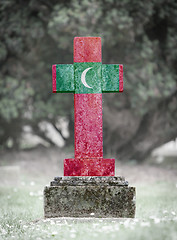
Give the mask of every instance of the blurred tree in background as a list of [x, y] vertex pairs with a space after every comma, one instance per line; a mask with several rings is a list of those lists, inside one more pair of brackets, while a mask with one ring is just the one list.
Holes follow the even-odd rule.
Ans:
[[173, 0], [157, 0], [145, 1], [139, 0], [135, 1], [127, 0], [74, 0], [70, 1], [44, 0], [1, 0], [0, 5], [0, 137], [1, 147], [7, 147], [8, 140], [12, 139], [13, 147], [18, 148], [24, 125], [30, 126], [36, 134], [52, 144], [54, 144], [41, 129], [38, 124], [42, 121], [50, 122], [61, 135], [61, 129], [57, 124], [58, 118], [65, 117], [69, 122], [70, 138], [66, 139], [66, 144], [73, 144], [73, 107], [73, 94], [52, 94], [51, 65], [55, 63], [72, 63], [73, 51], [72, 41], [75, 36], [102, 36], [103, 49], [103, 63], [124, 63], [124, 94], [104, 94], [103, 99], [104, 149], [105, 153], [114, 152], [121, 159], [136, 159], [140, 161], [147, 157], [154, 148], [177, 137], [177, 36], [176, 32], [177, 20], [177, 2]]

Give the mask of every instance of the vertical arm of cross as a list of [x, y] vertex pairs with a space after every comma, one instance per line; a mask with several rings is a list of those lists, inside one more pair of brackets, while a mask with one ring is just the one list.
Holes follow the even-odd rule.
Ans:
[[76, 37], [74, 40], [74, 64], [61, 64], [53, 65], [52, 69], [53, 87], [53, 92], [70, 92], [74, 93], [74, 104], [75, 120], [74, 124], [75, 128], [75, 158], [71, 159], [64, 159], [64, 176], [114, 176], [115, 170], [115, 159], [103, 159], [103, 143], [102, 120], [102, 92], [123, 92], [123, 66], [119, 64], [102, 64], [101, 47], [101, 38], [93, 37]]
[[[76, 87], [74, 99], [75, 105], [75, 158], [88, 160], [96, 158], [103, 158], [103, 147], [102, 124], [102, 103], [101, 80], [101, 64], [102, 60], [101, 51], [101, 38], [96, 38], [91, 37], [83, 38], [77, 38], [77, 36], [74, 40], [74, 56], [75, 78], [75, 87]], [[83, 81], [82, 77], [84, 71], [88, 71], [87, 76], [85, 74], [85, 81]]]

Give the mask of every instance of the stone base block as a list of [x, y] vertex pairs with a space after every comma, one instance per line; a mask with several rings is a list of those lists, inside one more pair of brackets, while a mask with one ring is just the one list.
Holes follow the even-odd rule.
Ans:
[[46, 218], [63, 217], [82, 217], [123, 218], [133, 218], [135, 215], [135, 187], [128, 187], [128, 182], [122, 177], [57, 177], [51, 182], [51, 186], [46, 186], [44, 190], [44, 214]]
[[93, 159], [87, 158], [89, 159], [65, 159], [64, 162], [64, 176], [114, 176], [115, 174], [115, 159], [91, 158]]

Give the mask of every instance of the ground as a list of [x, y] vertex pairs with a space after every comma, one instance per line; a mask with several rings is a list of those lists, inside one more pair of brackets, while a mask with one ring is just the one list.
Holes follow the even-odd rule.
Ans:
[[175, 161], [161, 164], [154, 164], [154, 161], [144, 163], [139, 165], [134, 161], [124, 163], [116, 162], [116, 175], [123, 175], [131, 186], [135, 186], [137, 191], [136, 208], [136, 219], [95, 219], [91, 218], [83, 219], [43, 219], [43, 192], [44, 186], [49, 184], [53, 177], [63, 175], [63, 162], [64, 158], [73, 157], [71, 153], [54, 148], [53, 149], [39, 148], [31, 151], [13, 152], [0, 152], [0, 159], [0, 239], [60, 239], [64, 240], [72, 239], [83, 240], [92, 239], [154, 239], [159, 240], [168, 239], [177, 240], [177, 206], [176, 202], [177, 196], [177, 165]]

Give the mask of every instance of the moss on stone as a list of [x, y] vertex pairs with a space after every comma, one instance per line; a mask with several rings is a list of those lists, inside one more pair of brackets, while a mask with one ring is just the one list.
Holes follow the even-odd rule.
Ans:
[[[45, 187], [44, 192], [44, 209], [45, 217], [122, 217], [131, 218], [135, 216], [135, 187], [121, 186], [117, 185], [117, 186], [106, 185], [105, 183], [100, 182], [96, 184], [92, 185], [88, 185], [88, 184], [76, 186], [70, 184], [67, 179], [65, 183], [60, 186], [55, 186]], [[94, 216], [89, 214], [94, 213]], [[91, 181], [95, 182], [93, 179]], [[86, 180], [84, 179], [84, 183]]]

